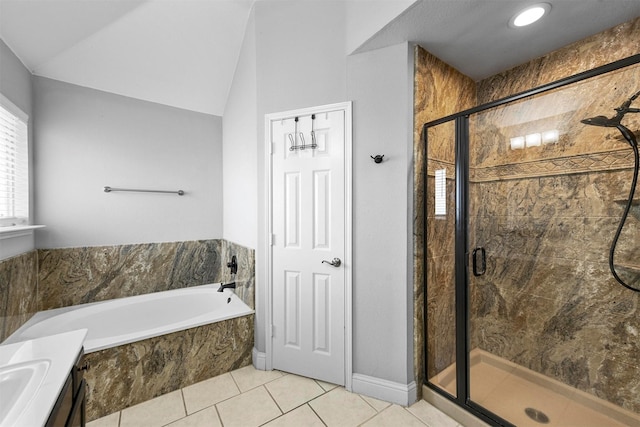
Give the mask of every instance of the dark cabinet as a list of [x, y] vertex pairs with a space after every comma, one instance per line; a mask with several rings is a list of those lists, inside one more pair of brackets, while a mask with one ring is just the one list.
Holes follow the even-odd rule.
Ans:
[[83, 364], [84, 354], [82, 349], [77, 360], [68, 376], [64, 386], [59, 396], [47, 422], [45, 427], [84, 427], [86, 423], [86, 401], [85, 397], [86, 385], [84, 378], [84, 372], [88, 367]]

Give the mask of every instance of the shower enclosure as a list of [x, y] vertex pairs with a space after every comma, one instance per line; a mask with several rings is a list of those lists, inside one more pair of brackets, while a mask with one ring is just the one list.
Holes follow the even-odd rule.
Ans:
[[627, 102], [628, 112], [619, 121], [636, 136], [640, 136], [640, 99], [630, 99], [640, 91], [640, 54], [503, 100], [427, 123], [422, 131], [426, 150], [425, 221], [425, 345], [427, 386], [492, 424], [526, 426], [640, 426], [640, 294], [620, 285], [609, 269], [610, 249], [625, 210], [630, 211], [619, 233], [612, 259], [620, 279], [634, 288], [640, 288], [640, 190], [629, 198], [634, 170], [634, 149], [616, 127], [591, 126], [582, 120], [599, 116], [615, 118]]

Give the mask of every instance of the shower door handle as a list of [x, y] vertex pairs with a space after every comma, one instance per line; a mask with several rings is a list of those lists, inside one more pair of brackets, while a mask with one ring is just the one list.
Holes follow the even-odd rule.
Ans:
[[[473, 273], [476, 277], [484, 275], [486, 271], [486, 250], [482, 247], [478, 247], [473, 250], [472, 255], [472, 263]], [[478, 268], [478, 255], [480, 255], [480, 265], [481, 269]]]

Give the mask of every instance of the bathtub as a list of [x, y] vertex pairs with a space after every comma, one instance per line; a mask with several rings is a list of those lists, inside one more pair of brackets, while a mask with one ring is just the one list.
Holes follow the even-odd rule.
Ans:
[[39, 312], [7, 339], [6, 344], [82, 328], [89, 329], [84, 342], [85, 360], [91, 368], [84, 374], [88, 385], [86, 414], [88, 422], [161, 395], [251, 364], [254, 334], [254, 311], [231, 291], [217, 292], [220, 284], [210, 284], [74, 306]]
[[85, 353], [88, 353], [186, 329], [250, 314], [255, 312], [230, 290], [226, 289], [222, 292], [217, 292], [219, 284], [205, 285], [84, 304], [39, 312], [7, 339], [6, 344], [86, 328], [88, 332], [84, 344]]

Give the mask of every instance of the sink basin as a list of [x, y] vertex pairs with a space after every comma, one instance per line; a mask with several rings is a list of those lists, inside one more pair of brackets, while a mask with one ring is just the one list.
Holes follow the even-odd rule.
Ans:
[[47, 359], [42, 359], [8, 365], [0, 368], [0, 400], [3, 402], [0, 406], [0, 424], [13, 425], [17, 419], [28, 405], [43, 381], [49, 368], [51, 361]]
[[9, 344], [0, 344], [0, 427], [30, 426], [41, 426], [45, 425], [61, 391], [81, 350], [87, 330], [82, 329]]

